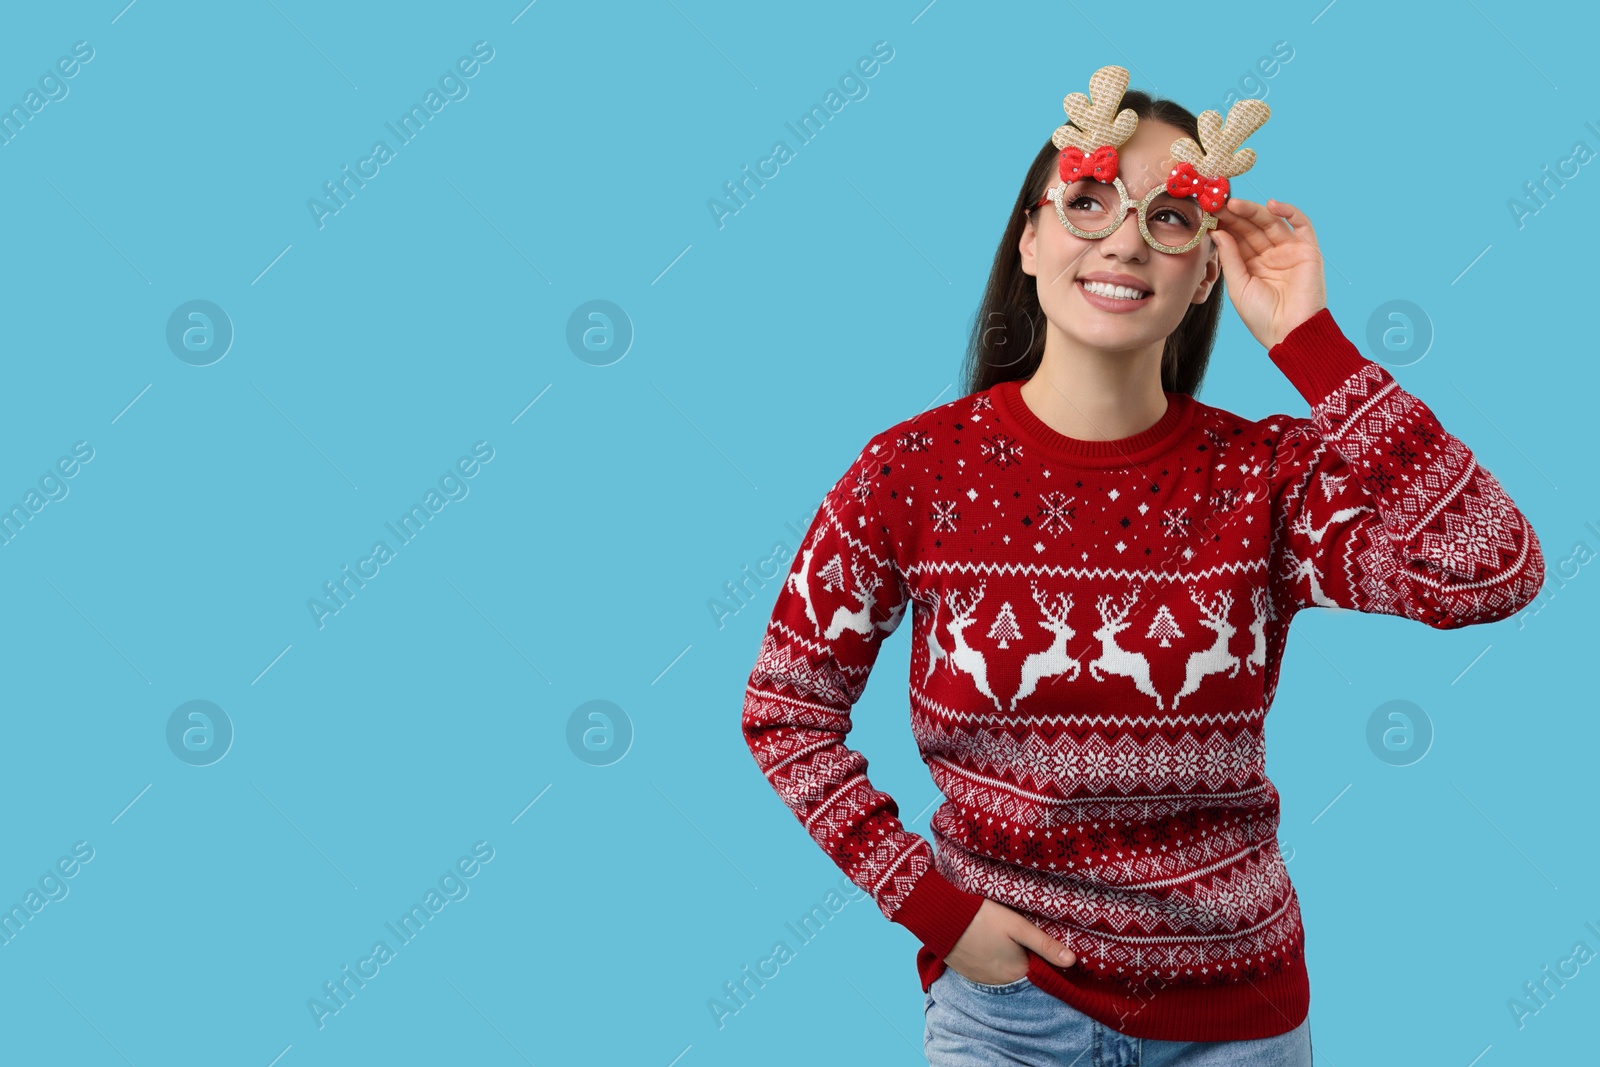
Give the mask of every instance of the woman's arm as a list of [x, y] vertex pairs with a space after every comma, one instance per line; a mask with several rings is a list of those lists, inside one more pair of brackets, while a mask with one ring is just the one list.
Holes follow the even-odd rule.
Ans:
[[1272, 581], [1288, 614], [1312, 605], [1403, 616], [1441, 630], [1506, 619], [1535, 599], [1544, 577], [1544, 557], [1532, 526], [1489, 471], [1478, 465], [1470, 448], [1443, 428], [1424, 402], [1402, 389], [1382, 366], [1362, 356], [1323, 307], [1268, 350], [1270, 357], [1311, 405], [1310, 419], [1280, 419], [1271, 475], [1273, 562]]
[[741, 729], [754, 758], [775, 790], [812, 837], [853, 882], [871, 895], [885, 916], [905, 927], [940, 959], [956, 944], [985, 899], [953, 886], [936, 868], [930, 843], [902, 826], [894, 798], [874, 787], [866, 775], [867, 759], [844, 743], [851, 726], [851, 710], [863, 690], [883, 640], [898, 627], [911, 603], [880, 508], [894, 452], [888, 430], [874, 437], [824, 499], [779, 592], [746, 692]]

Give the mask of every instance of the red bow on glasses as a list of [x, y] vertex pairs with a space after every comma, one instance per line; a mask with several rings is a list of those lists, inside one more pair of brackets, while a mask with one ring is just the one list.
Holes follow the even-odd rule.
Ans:
[[1062, 181], [1071, 182], [1087, 176], [1109, 184], [1117, 175], [1118, 157], [1116, 148], [1108, 144], [1097, 148], [1091, 153], [1085, 153], [1075, 145], [1069, 145], [1060, 151], [1058, 168]]
[[1199, 174], [1192, 164], [1183, 162], [1174, 167], [1166, 182], [1166, 189], [1172, 195], [1180, 197], [1194, 195], [1202, 208], [1213, 213], [1220, 211], [1229, 198], [1229, 183], [1226, 177], [1209, 178]]

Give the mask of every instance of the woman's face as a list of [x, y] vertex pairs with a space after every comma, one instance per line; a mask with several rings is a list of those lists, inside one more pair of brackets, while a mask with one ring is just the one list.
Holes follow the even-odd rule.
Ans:
[[[1080, 346], [1103, 351], [1159, 350], [1192, 304], [1204, 302], [1220, 275], [1220, 262], [1208, 230], [1195, 247], [1181, 254], [1159, 253], [1142, 239], [1135, 210], [1130, 209], [1117, 229], [1102, 239], [1086, 239], [1076, 236], [1061, 223], [1051, 202], [1032, 212], [1019, 244], [1024, 272], [1036, 276], [1039, 303], [1052, 327]], [[1153, 187], [1164, 182], [1173, 164], [1168, 153], [1172, 142], [1187, 135], [1179, 128], [1150, 119], [1141, 119], [1132, 136], [1118, 148], [1118, 173], [1132, 201], [1137, 202]], [[1083, 289], [1083, 277], [1100, 273], [1122, 275], [1135, 280], [1128, 283], [1153, 295], [1139, 303], [1117, 302], [1130, 310], [1109, 310]], [[1059, 172], [1053, 168], [1047, 188], [1059, 182]]]

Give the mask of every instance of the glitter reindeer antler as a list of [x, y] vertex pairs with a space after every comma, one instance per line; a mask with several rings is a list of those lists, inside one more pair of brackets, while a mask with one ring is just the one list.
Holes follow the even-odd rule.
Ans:
[[1109, 184], [1116, 176], [1118, 161], [1117, 148], [1131, 137], [1139, 118], [1132, 109], [1117, 110], [1128, 83], [1130, 73], [1123, 67], [1108, 65], [1094, 72], [1090, 79], [1090, 96], [1075, 92], [1064, 97], [1063, 107], [1072, 124], [1060, 125], [1052, 134], [1052, 142], [1060, 151], [1058, 169], [1063, 181], [1071, 182], [1087, 176]]
[[1177, 164], [1168, 175], [1166, 190], [1174, 196], [1194, 195], [1202, 208], [1214, 213], [1222, 209], [1229, 197], [1229, 178], [1242, 174], [1254, 165], [1257, 156], [1253, 149], [1240, 147], [1243, 141], [1270, 118], [1270, 108], [1261, 100], [1246, 97], [1232, 104], [1225, 124], [1216, 110], [1205, 110], [1198, 117], [1198, 129], [1204, 149], [1193, 140], [1185, 137], [1173, 142], [1169, 152]]

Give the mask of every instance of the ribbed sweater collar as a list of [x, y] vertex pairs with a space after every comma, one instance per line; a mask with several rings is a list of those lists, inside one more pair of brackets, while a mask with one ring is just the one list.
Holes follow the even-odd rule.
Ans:
[[1087, 440], [1067, 436], [1051, 428], [1028, 407], [1020, 392], [1023, 381], [1011, 380], [996, 384], [997, 407], [1022, 437], [1033, 444], [1038, 451], [1065, 465], [1099, 468], [1122, 467], [1146, 461], [1167, 451], [1179, 442], [1193, 421], [1195, 402], [1185, 393], [1165, 392], [1168, 402], [1166, 411], [1158, 421], [1139, 433], [1119, 439]]

